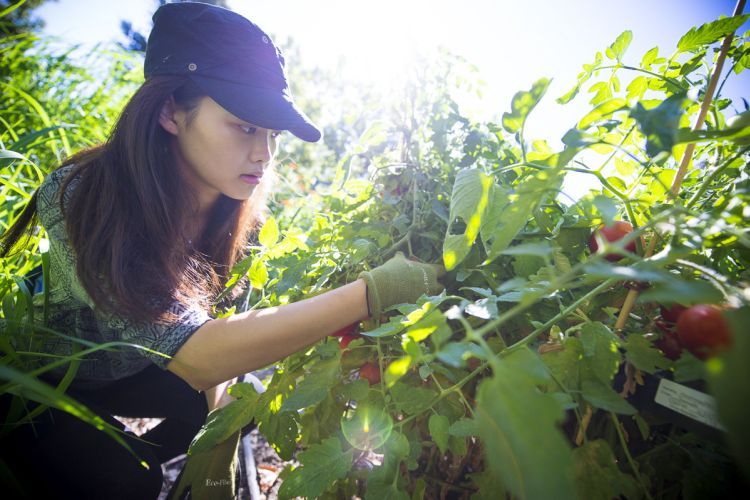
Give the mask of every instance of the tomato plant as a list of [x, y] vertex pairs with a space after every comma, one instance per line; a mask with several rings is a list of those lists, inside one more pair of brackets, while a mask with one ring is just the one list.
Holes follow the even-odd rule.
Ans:
[[[463, 63], [447, 59], [424, 69], [369, 127], [342, 129], [358, 139], [333, 153], [337, 167], [329, 184], [296, 208], [293, 198], [274, 215], [280, 237], [255, 251], [248, 260], [269, 270], [249, 298], [258, 306], [286, 303], [354, 280], [362, 269], [378, 265], [398, 251], [424, 262], [443, 263], [445, 293], [392, 307], [383, 318], [362, 324], [362, 345], [341, 351], [342, 340], [330, 339], [280, 362], [253, 414], [260, 430], [284, 459], [297, 454], [300, 466], [284, 471], [280, 497], [430, 498], [508, 495], [521, 498], [636, 498], [681, 491], [686, 481], [699, 476], [719, 492], [729, 484], [719, 471], [735, 456], [719, 442], [707, 440], [674, 422], [655, 417], [638, 401], [644, 374], [705, 386], [704, 362], [681, 346], [670, 308], [659, 313], [658, 304], [728, 302], [747, 315], [746, 285], [750, 251], [744, 226], [750, 195], [747, 167], [748, 151], [735, 141], [738, 131], [724, 127], [730, 104], [718, 97], [709, 104], [707, 131], [689, 130], [703, 103], [687, 96], [702, 95], [708, 82], [699, 75], [697, 62], [738, 24], [736, 20], [718, 20], [685, 35], [671, 57], [652, 49], [632, 65], [623, 62], [632, 35], [626, 31], [584, 68], [572, 90], [557, 100], [564, 104], [589, 90], [590, 109], [564, 137], [561, 149], [525, 136], [525, 122], [550, 86], [545, 77], [515, 95], [506, 112], [496, 122], [476, 122], [462, 115], [444, 76]], [[592, 179], [591, 192], [574, 201], [559, 194], [571, 173]], [[592, 226], [617, 251], [589, 248]], [[694, 147], [692, 165], [676, 189], [683, 152]], [[743, 37], [735, 37], [732, 61], [740, 69]], [[376, 466], [365, 474], [358, 465], [366, 456]], [[697, 450], [709, 450], [717, 460], [704, 459]], [[643, 240], [643, 251], [636, 254], [635, 241]]]

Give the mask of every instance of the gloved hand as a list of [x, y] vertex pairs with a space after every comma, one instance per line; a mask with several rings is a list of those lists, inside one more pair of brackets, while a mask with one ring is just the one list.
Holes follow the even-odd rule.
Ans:
[[176, 483], [172, 488], [167, 499], [172, 500], [185, 498], [190, 494], [189, 498], [197, 500], [235, 499], [235, 472], [237, 468], [237, 451], [241, 431], [237, 431], [226, 440], [206, 451], [190, 454], [186, 464]]
[[446, 272], [442, 266], [417, 262], [408, 259], [399, 251], [395, 256], [379, 266], [369, 271], [362, 272], [358, 277], [365, 280], [367, 287], [367, 299], [370, 316], [377, 319], [387, 307], [397, 304], [414, 302], [423, 294], [434, 295], [439, 293], [445, 288], [436, 280]]

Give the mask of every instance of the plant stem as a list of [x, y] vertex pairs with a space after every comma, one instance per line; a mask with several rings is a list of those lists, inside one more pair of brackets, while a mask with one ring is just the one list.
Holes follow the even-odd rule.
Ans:
[[402, 429], [404, 425], [420, 416], [425, 412], [432, 408], [440, 401], [455, 391], [459, 391], [462, 387], [476, 376], [479, 372], [483, 370], [484, 364], [471, 372], [471, 373], [448, 388], [441, 391], [430, 403], [426, 409], [422, 412], [411, 415], [396, 423]]
[[619, 420], [614, 412], [609, 412], [616, 429], [622, 448], [636, 479], [648, 500], [652, 500], [652, 496], [643, 481], [636, 464], [628, 448]]
[[597, 70], [608, 69], [615, 69], [620, 68], [628, 70], [642, 73], [647, 74], [651, 76], [666, 82], [680, 89], [685, 90], [689, 90], [680, 82], [672, 78], [661, 75], [645, 69], [631, 66], [627, 65], [611, 65], [609, 66], [603, 66], [596, 68]]
[[503, 356], [507, 355], [521, 347], [527, 345], [539, 335], [545, 331], [561, 319], [576, 310], [580, 304], [591, 298], [610, 286], [618, 280], [611, 278], [606, 280], [581, 297], [555, 316], [536, 329], [528, 335], [501, 352]]

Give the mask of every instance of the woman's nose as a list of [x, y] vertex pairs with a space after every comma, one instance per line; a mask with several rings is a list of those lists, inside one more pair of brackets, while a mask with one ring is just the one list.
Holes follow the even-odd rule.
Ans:
[[254, 163], [267, 163], [270, 161], [272, 154], [270, 141], [266, 134], [257, 134], [258, 137], [252, 137], [252, 146], [250, 152], [250, 160]]

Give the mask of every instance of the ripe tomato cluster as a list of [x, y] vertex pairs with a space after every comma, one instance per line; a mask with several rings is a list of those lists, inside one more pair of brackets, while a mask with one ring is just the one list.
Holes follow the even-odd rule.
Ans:
[[[355, 340], [362, 337], [358, 332], [358, 323], [353, 323], [342, 328], [331, 334], [330, 336], [339, 337], [339, 346], [342, 351], [346, 351], [350, 343]], [[380, 382], [381, 378], [379, 364], [369, 361], [364, 363], [359, 367], [358, 372], [360, 378], [368, 381], [370, 385], [376, 384]]]
[[[661, 305], [660, 314], [654, 321], [655, 326], [661, 331], [662, 335], [654, 344], [670, 359], [675, 360], [681, 356], [684, 347], [699, 359], [704, 360], [716, 354], [731, 343], [729, 328], [720, 308], [714, 305], [700, 304], [688, 308], [679, 304], [667, 306]], [[589, 247], [592, 253], [597, 253], [600, 249], [598, 240], [603, 239], [609, 242], [616, 242], [633, 232], [633, 225], [625, 221], [616, 221], [611, 225], [600, 225], [589, 237]], [[603, 258], [611, 262], [618, 262], [623, 255], [608, 252]], [[635, 241], [631, 241], [623, 248], [632, 254], [636, 251]]]
[[677, 304], [669, 306], [660, 306], [661, 315], [655, 319], [655, 324], [662, 332], [662, 337], [655, 341], [655, 345], [670, 359], [675, 360], [681, 356], [682, 348], [686, 349], [699, 359], [704, 360], [719, 353], [723, 349], [731, 345], [731, 336], [728, 324], [720, 308], [714, 305], [700, 304], [688, 307]]

